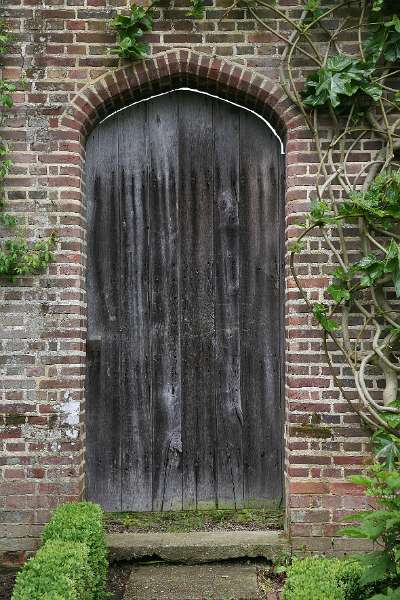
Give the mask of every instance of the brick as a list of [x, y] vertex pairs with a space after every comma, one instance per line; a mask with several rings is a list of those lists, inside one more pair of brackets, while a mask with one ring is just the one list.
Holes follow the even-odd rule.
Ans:
[[322, 482], [314, 481], [310, 480], [308, 481], [295, 481], [291, 482], [290, 487], [290, 492], [296, 494], [321, 494], [329, 492], [329, 484]]

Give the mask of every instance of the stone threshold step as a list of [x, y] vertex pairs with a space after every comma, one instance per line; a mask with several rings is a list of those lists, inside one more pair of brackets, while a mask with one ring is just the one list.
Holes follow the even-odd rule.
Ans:
[[242, 558], [262, 558], [271, 560], [284, 549], [289, 547], [288, 541], [282, 532], [274, 531], [215, 531], [205, 532], [198, 531], [187, 533], [124, 533], [108, 534], [107, 539], [110, 561], [130, 561], [151, 558], [156, 558], [169, 562], [189, 564], [196, 564]]

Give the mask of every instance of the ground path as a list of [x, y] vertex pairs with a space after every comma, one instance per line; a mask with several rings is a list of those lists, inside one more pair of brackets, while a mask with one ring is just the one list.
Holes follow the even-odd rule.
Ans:
[[185, 565], [155, 564], [151, 565], [140, 565], [134, 566], [126, 588], [124, 600], [257, 600], [262, 597], [258, 591], [256, 565], [252, 564], [224, 563], [217, 564]]

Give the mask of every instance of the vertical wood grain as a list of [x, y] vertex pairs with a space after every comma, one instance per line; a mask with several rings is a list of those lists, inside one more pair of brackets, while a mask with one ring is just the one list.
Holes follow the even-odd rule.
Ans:
[[239, 110], [216, 101], [214, 105], [214, 139], [215, 143], [214, 178], [214, 228], [215, 282], [215, 387], [217, 430], [217, 464], [218, 508], [240, 508], [243, 504], [243, 467], [242, 436], [243, 420], [240, 391], [240, 340], [239, 317], [239, 128]]
[[181, 397], [180, 366], [181, 362], [180, 341], [180, 326], [178, 210], [178, 107], [175, 94], [152, 101], [148, 106], [148, 122], [150, 175], [149, 188], [151, 285], [150, 296], [151, 383], [153, 422], [153, 510], [182, 510], [182, 474]]
[[282, 487], [281, 478], [280, 375], [279, 339], [280, 333], [279, 251], [278, 190], [278, 154], [275, 141], [267, 128], [260, 126], [259, 121], [242, 110], [240, 118], [240, 294], [241, 392], [244, 422], [243, 437], [244, 463], [244, 495], [246, 506], [262, 506], [272, 501], [279, 501]]
[[121, 284], [120, 309], [123, 316], [121, 327], [121, 372], [118, 384], [122, 389], [121, 420], [121, 503], [121, 510], [152, 511], [152, 413], [150, 383], [151, 356], [150, 351], [149, 272], [148, 139], [147, 104], [142, 104], [119, 113], [117, 119], [118, 132], [119, 192], [121, 208], [120, 235], [120, 251], [122, 258], [119, 272]]
[[183, 466], [183, 507], [187, 509], [216, 506], [216, 495], [214, 366], [214, 348], [215, 332], [214, 309], [213, 246], [213, 161], [212, 99], [182, 92], [179, 97], [179, 133], [180, 213], [181, 273], [181, 368], [183, 405], [182, 420]]
[[86, 171], [87, 175], [88, 219], [88, 273], [87, 284], [88, 318], [87, 344], [88, 352], [86, 414], [87, 436], [86, 461], [87, 469], [87, 492], [89, 497], [101, 503], [106, 510], [120, 510], [121, 483], [120, 432], [121, 396], [118, 383], [120, 378], [120, 349], [118, 332], [120, 323], [119, 304], [120, 283], [119, 226], [120, 218], [117, 187], [118, 164], [115, 159], [118, 145], [118, 134], [113, 122], [107, 122], [97, 128], [88, 140]]

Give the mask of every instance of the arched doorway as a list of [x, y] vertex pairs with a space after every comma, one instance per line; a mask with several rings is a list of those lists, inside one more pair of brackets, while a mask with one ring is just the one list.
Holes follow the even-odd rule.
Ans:
[[108, 510], [169, 510], [277, 505], [282, 501], [282, 455], [281, 350], [282, 324], [281, 280], [281, 145], [268, 127], [255, 114], [197, 92], [178, 91], [131, 106], [109, 117], [92, 132], [87, 141], [86, 174], [88, 233], [87, 293], [88, 297], [88, 360], [86, 390], [87, 456], [87, 495]]

